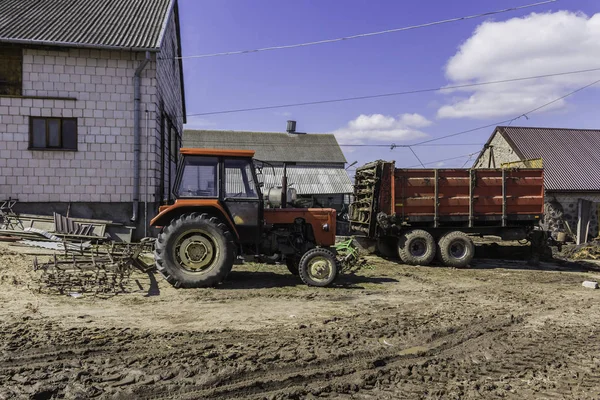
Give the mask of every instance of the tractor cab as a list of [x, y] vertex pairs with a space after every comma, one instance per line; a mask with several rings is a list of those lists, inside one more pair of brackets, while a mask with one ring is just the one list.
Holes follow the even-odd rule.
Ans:
[[256, 242], [259, 235], [263, 209], [263, 202], [253, 163], [254, 151], [249, 150], [199, 149], [181, 149], [182, 160], [177, 173], [174, 188], [175, 203], [194, 204], [198, 207], [205, 205], [212, 206], [216, 200], [226, 213], [227, 217], [235, 228], [241, 243], [248, 244]]

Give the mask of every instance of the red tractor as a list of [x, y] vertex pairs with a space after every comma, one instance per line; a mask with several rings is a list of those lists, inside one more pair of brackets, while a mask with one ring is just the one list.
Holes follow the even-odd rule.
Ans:
[[156, 239], [155, 256], [157, 269], [176, 288], [193, 288], [214, 286], [225, 279], [237, 258], [252, 259], [263, 262], [285, 262], [290, 272], [300, 277], [309, 286], [327, 286], [334, 282], [341, 266], [336, 258], [335, 240], [336, 236], [336, 211], [332, 209], [288, 208], [289, 203], [294, 200], [294, 191], [288, 189], [284, 173], [282, 187], [269, 188], [267, 199], [263, 198], [254, 163], [254, 151], [246, 150], [202, 149], [185, 148], [180, 150], [182, 160], [179, 166], [173, 191], [176, 199], [174, 204], [160, 207], [160, 212], [151, 222], [151, 226], [163, 228]]

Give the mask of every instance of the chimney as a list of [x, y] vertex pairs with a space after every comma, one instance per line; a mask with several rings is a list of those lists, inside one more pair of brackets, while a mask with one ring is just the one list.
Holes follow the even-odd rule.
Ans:
[[286, 128], [287, 133], [292, 134], [296, 133], [296, 121], [290, 120], [288, 120], [287, 123], [287, 130]]

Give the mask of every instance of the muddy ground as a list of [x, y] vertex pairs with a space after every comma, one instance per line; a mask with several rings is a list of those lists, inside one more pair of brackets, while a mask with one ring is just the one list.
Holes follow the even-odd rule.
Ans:
[[305, 287], [283, 267], [251, 264], [236, 266], [226, 283], [216, 289], [174, 290], [163, 279], [137, 273], [134, 292], [104, 299], [87, 296], [79, 298], [38, 293], [31, 265], [33, 257], [0, 243], [0, 399], [88, 399], [226, 399], [237, 398], [296, 399], [312, 398], [355, 399], [427, 398], [432, 399], [479, 399], [502, 398], [525, 399], [600, 399], [600, 291], [581, 287], [583, 280], [600, 280], [600, 271], [594, 265], [545, 263], [534, 269], [523, 262], [479, 260], [469, 270], [438, 267], [411, 267], [375, 257], [368, 258], [368, 266], [356, 275], [342, 277], [337, 288], [322, 289]]

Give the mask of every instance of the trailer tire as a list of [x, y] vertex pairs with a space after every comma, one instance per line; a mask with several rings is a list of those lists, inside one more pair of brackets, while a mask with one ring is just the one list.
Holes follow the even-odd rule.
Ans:
[[398, 259], [398, 253], [397, 249], [398, 243], [398, 239], [394, 237], [382, 237], [377, 239], [377, 250], [380, 255], [387, 258], [394, 259]]
[[453, 231], [444, 235], [439, 241], [438, 248], [440, 259], [444, 265], [451, 267], [460, 268], [467, 267], [474, 257], [475, 250], [473, 242], [469, 236], [463, 232], [459, 231]]
[[215, 286], [224, 280], [232, 268], [235, 256], [235, 245], [226, 225], [208, 214], [190, 213], [173, 220], [164, 228], [156, 239], [155, 252], [156, 267], [166, 280], [176, 288], [198, 288]]
[[436, 253], [436, 244], [434, 238], [429, 232], [419, 229], [415, 229], [403, 234], [398, 241], [398, 254], [403, 263], [411, 265], [429, 265], [434, 258]]
[[309, 286], [325, 287], [334, 282], [337, 277], [339, 269], [337, 260], [335, 254], [330, 250], [323, 248], [313, 248], [305, 253], [301, 258], [299, 264], [299, 274], [302, 281]]

